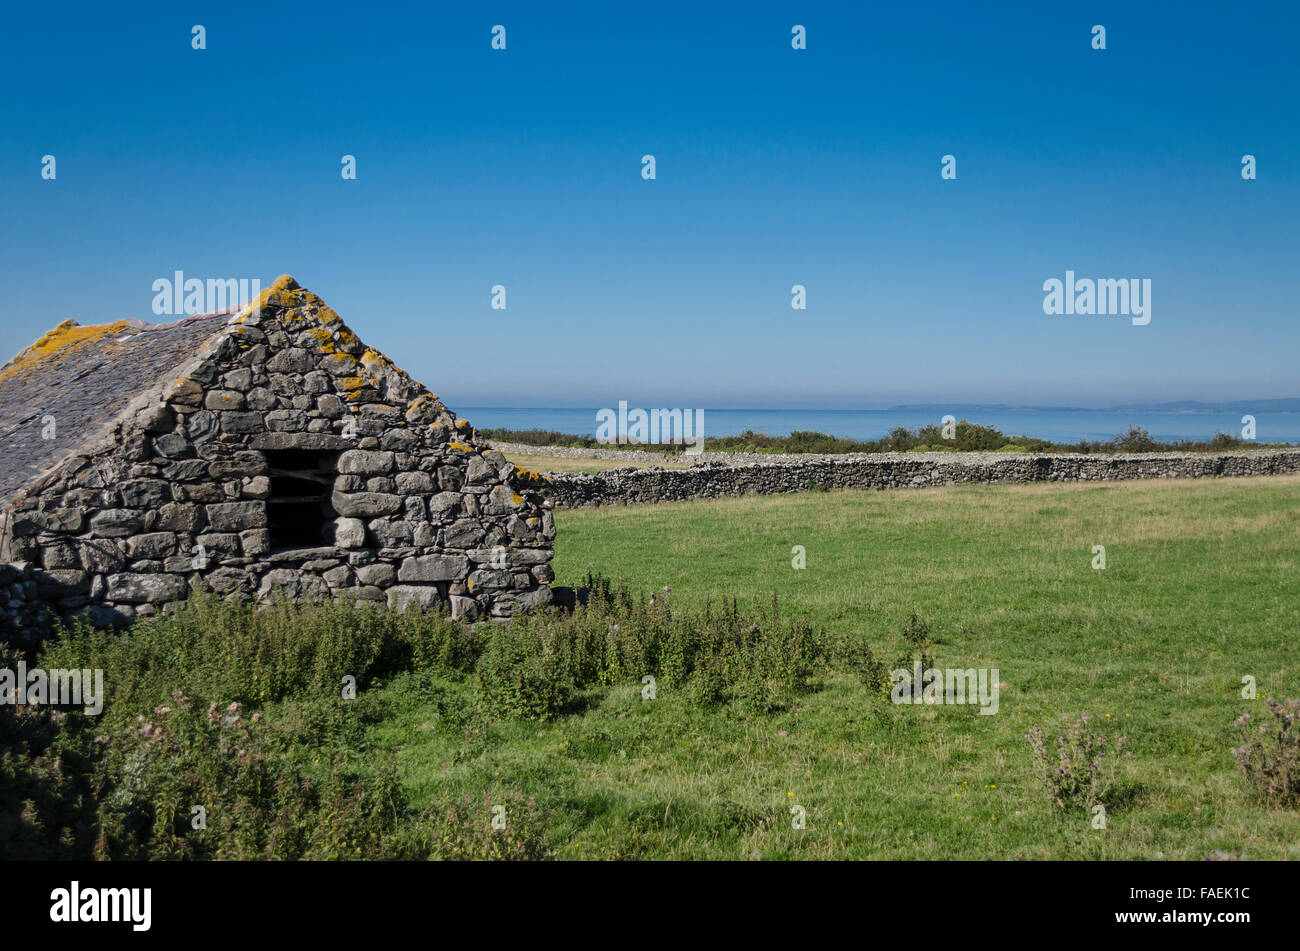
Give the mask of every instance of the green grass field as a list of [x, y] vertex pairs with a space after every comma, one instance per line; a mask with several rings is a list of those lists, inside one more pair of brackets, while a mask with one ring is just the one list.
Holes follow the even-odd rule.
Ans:
[[[771, 604], [835, 630], [862, 633], [890, 659], [903, 652], [902, 625], [913, 610], [930, 619], [938, 667], [997, 667], [1003, 688], [997, 716], [979, 716], [974, 706], [893, 706], [849, 675], [832, 674], [773, 714], [694, 706], [665, 688], [647, 702], [633, 683], [584, 693], [582, 711], [545, 723], [491, 720], [448, 732], [401, 678], [384, 688], [386, 715], [371, 737], [375, 750], [395, 750], [404, 787], [416, 805], [495, 789], [533, 795], [550, 811], [550, 843], [563, 858], [1199, 858], [1215, 850], [1247, 858], [1299, 858], [1297, 814], [1262, 804], [1235, 769], [1233, 720], [1243, 712], [1264, 713], [1263, 697], [1300, 697], [1300, 522], [1300, 477], [1195, 482], [965, 487], [875, 493], [851, 491], [558, 512], [557, 582], [579, 585], [588, 571], [620, 576], [647, 593], [670, 585], [673, 604], [699, 606], [712, 595]], [[1024, 731], [1082, 711], [1129, 742], [1105, 831], [1094, 829], [1085, 810], [1055, 808], [1033, 770]], [[1241, 699], [1244, 675], [1256, 677], [1260, 699]], [[1107, 568], [1094, 571], [1092, 546], [1105, 545]], [[806, 809], [806, 829], [792, 829], [790, 807]], [[790, 566], [795, 545], [806, 548], [806, 570]]]
[[[820, 493], [558, 512], [557, 580], [578, 586], [590, 572], [620, 578], [589, 610], [469, 627], [439, 614], [393, 613], [350, 605], [283, 602], [266, 611], [204, 597], [124, 631], [62, 631], [39, 654], [43, 668], [102, 668], [107, 691], [102, 716], [0, 704], [0, 856], [42, 858], [554, 858], [595, 859], [908, 858], [1199, 859], [1217, 853], [1248, 859], [1300, 858], [1300, 765], [1295, 744], [1271, 800], [1240, 773], [1231, 748], [1243, 741], [1234, 719], [1270, 720], [1265, 698], [1300, 698], [1299, 476], [1278, 478]], [[1095, 829], [1087, 798], [1048, 795], [1055, 753], [1036, 763], [1026, 732], [1087, 713], [1090, 731], [1127, 739], [1110, 785], [1098, 793], [1107, 825]], [[978, 705], [891, 704], [885, 675], [918, 648], [904, 636], [914, 612], [928, 621], [932, 667], [997, 669], [998, 712], [983, 716]], [[1258, 698], [1242, 698], [1242, 677], [1256, 678]], [[195, 804], [206, 809], [206, 829], [191, 825]], [[643, 696], [643, 675], [656, 675], [656, 696]], [[1106, 568], [1093, 569], [1095, 545], [1105, 546]], [[805, 550], [806, 569], [792, 568], [793, 547]], [[490, 826], [494, 806], [504, 808], [504, 829]], [[18, 660], [0, 644], [0, 669]]]

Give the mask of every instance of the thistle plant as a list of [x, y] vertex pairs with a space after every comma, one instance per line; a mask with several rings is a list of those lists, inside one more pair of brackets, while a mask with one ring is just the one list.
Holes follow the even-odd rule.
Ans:
[[1290, 808], [1300, 807], [1300, 731], [1296, 726], [1300, 713], [1300, 700], [1279, 701], [1269, 698], [1266, 702], [1271, 718], [1254, 724], [1249, 714], [1243, 714], [1233, 724], [1241, 731], [1242, 743], [1232, 751], [1240, 771], [1256, 788], [1262, 797], [1273, 805]]
[[1053, 738], [1043, 727], [1033, 725], [1025, 736], [1029, 743], [1035, 768], [1042, 779], [1052, 802], [1062, 809], [1081, 805], [1086, 808], [1103, 803], [1114, 786], [1117, 761], [1122, 756], [1132, 756], [1131, 752], [1125, 750], [1126, 737], [1091, 732], [1088, 713], [1074, 717], [1062, 716], [1063, 725]]

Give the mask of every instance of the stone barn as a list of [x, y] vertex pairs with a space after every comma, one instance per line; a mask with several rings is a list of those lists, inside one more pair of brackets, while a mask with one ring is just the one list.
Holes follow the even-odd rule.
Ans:
[[549, 601], [554, 532], [549, 485], [541, 476], [516, 467], [384, 355], [365, 345], [322, 300], [285, 275], [244, 308], [156, 325], [130, 320], [87, 328], [66, 320], [0, 368], [0, 601], [8, 621], [31, 627], [55, 615], [109, 625], [156, 612], [203, 587], [226, 599], [351, 598], [404, 610], [448, 608], [454, 618], [504, 618]]

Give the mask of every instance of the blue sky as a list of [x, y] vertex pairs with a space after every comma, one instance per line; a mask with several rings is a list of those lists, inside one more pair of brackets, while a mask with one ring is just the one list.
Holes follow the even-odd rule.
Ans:
[[[1138, 400], [1298, 397], [1300, 162], [1296, 4], [1076, 3], [869, 5], [854, 3], [412, 4], [410, 10], [326, 2], [309, 4], [165, 4], [9, 7], [0, 39], [0, 261], [2, 360], [68, 316], [84, 324], [151, 315], [152, 282], [180, 268], [187, 276], [272, 278], [286, 271], [324, 297], [367, 342], [383, 350], [452, 405], [826, 407], [981, 401], [1096, 406]], [[1083, 276], [1152, 279], [1152, 320], [1044, 316], [1042, 282], [1069, 269]], [[808, 287], [808, 310], [790, 309], [790, 286]], [[957, 181], [940, 180], [941, 155], [957, 156]], [[1242, 154], [1257, 155], [1259, 179], [1241, 180]], [[807, 26], [808, 50], [790, 49], [790, 27]], [[640, 156], [656, 155], [658, 180], [642, 181]], [[508, 310], [491, 310], [489, 289], [506, 285]], [[190, 50], [191, 25], [206, 26], [207, 50]], [[490, 28], [507, 26], [507, 50], [490, 50]], [[357, 156], [357, 180], [341, 180], [342, 154]], [[56, 155], [58, 179], [40, 179], [42, 155]], [[1107, 26], [1107, 50], [1090, 49], [1090, 28]]]

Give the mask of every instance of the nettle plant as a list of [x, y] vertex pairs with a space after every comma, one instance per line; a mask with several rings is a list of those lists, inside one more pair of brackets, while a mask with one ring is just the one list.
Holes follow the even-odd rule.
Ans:
[[929, 621], [913, 611], [903, 627], [902, 634], [904, 638], [914, 651], [923, 651], [933, 644]]
[[1300, 731], [1295, 728], [1300, 715], [1300, 699], [1280, 701], [1270, 698], [1266, 701], [1271, 717], [1254, 726], [1250, 714], [1244, 714], [1235, 721], [1242, 737], [1242, 744], [1232, 751], [1240, 771], [1252, 783], [1263, 798], [1273, 805], [1290, 808], [1300, 807]]
[[1077, 806], [1088, 808], [1103, 803], [1114, 787], [1117, 762], [1120, 756], [1132, 756], [1124, 749], [1127, 737], [1093, 733], [1087, 713], [1074, 717], [1062, 715], [1063, 726], [1054, 738], [1054, 748], [1049, 748], [1049, 732], [1042, 727], [1033, 726], [1025, 736], [1029, 743], [1034, 764], [1046, 787], [1051, 801], [1062, 809]]

